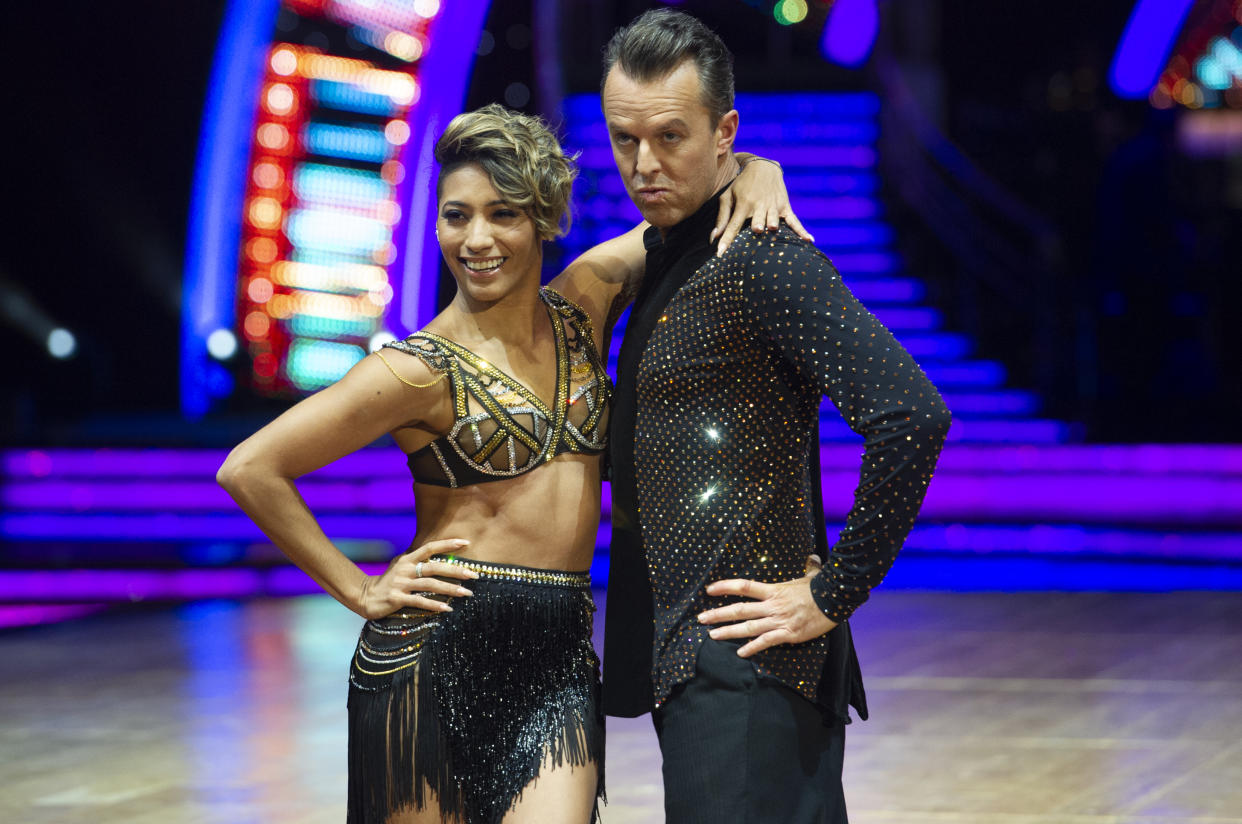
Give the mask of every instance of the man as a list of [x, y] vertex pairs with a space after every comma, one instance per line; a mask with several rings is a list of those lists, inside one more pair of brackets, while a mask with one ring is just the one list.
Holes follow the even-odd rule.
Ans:
[[[707, 239], [723, 191], [739, 170], [732, 149], [740, 117], [733, 107], [732, 57], [718, 37], [693, 17], [662, 8], [645, 14], [615, 35], [605, 52], [602, 102], [615, 160], [629, 194], [647, 221], [647, 263], [622, 345], [611, 431], [613, 527], [603, 699], [607, 713], [631, 717], [651, 710], [664, 758], [665, 805], [668, 822], [846, 822], [840, 774], [849, 704], [866, 719], [866, 704], [846, 620], [884, 576], [913, 523], [951, 420], [938, 393], [898, 342], [851, 296], [828, 259], [784, 225], [769, 234], [743, 232], [718, 257]], [[828, 552], [819, 492], [818, 406], [826, 394], [865, 442], [858, 490], [843, 533]], [[809, 553], [826, 558], [822, 570], [804, 571]]]

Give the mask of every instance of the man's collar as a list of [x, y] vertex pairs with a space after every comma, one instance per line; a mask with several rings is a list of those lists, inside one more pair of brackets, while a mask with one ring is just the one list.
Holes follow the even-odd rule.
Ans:
[[731, 180], [716, 192], [694, 213], [668, 229], [666, 237], [662, 238], [658, 227], [651, 226], [644, 233], [643, 239], [645, 250], [650, 251], [663, 245], [667, 251], [675, 253], [686, 250], [697, 244], [706, 245], [710, 243], [709, 236], [718, 216], [720, 196], [732, 184]]

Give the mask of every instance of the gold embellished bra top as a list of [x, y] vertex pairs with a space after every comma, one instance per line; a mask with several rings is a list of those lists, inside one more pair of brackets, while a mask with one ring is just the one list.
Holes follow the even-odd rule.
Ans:
[[535, 392], [456, 342], [429, 332], [418, 332], [405, 339], [383, 345], [420, 358], [432, 371], [447, 375], [454, 406], [454, 422], [450, 431], [407, 457], [415, 482], [452, 488], [517, 477], [565, 453], [596, 455], [605, 450], [611, 383], [594, 342], [591, 321], [585, 311], [552, 289], [544, 286], [539, 293], [551, 316], [556, 352], [556, 393], [552, 403], [545, 403]]

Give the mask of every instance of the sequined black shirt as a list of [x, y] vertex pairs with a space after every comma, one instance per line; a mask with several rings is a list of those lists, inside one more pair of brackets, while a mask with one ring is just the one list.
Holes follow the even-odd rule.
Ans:
[[707, 239], [716, 215], [718, 197], [661, 237], [654, 228], [647, 233], [647, 270], [623, 340], [611, 429], [613, 528], [605, 652], [605, 709], [612, 715], [637, 715], [661, 704], [677, 685], [693, 677], [698, 649], [709, 628], [697, 622], [697, 613], [738, 599], [708, 598], [703, 589], [714, 580], [742, 578], [774, 583], [802, 576], [807, 555], [824, 544], [819, 488], [818, 417], [821, 398], [826, 395], [865, 444], [853, 506], [812, 591], [820, 608], [841, 627], [816, 640], [770, 648], [752, 658], [758, 670], [843, 717], [847, 701], [867, 716], [846, 620], [883, 578], [913, 524], [951, 420], [939, 393], [899, 343], [852, 295], [827, 257], [786, 228], [760, 237], [744, 230], [720, 259]]

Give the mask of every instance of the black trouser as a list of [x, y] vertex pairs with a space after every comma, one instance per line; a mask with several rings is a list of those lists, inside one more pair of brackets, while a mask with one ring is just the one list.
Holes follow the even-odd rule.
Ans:
[[847, 824], [847, 816], [841, 781], [844, 743], [844, 725], [832, 722], [825, 726], [825, 716], [810, 702], [782, 684], [758, 676], [752, 663], [735, 655], [740, 643], [707, 640], [700, 647], [694, 679], [680, 686], [652, 716], [663, 755], [666, 824], [764, 824]]

